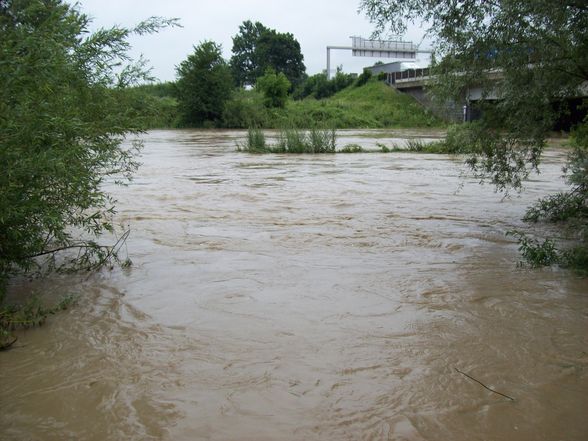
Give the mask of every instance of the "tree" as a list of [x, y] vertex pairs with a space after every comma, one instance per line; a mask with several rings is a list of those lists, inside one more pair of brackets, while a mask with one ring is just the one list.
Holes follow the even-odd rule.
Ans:
[[290, 89], [291, 85], [287, 78], [282, 72], [278, 73], [269, 68], [265, 75], [259, 78], [258, 78], [256, 86], [264, 95], [264, 105], [269, 108], [275, 107], [284, 108], [286, 104], [288, 96], [288, 90]]
[[254, 85], [259, 73], [258, 64], [256, 56], [256, 52], [257, 44], [262, 34], [270, 29], [259, 22], [252, 23], [250, 20], [246, 20], [239, 27], [239, 33], [233, 37], [232, 55], [230, 62], [233, 77], [237, 86], [242, 87], [245, 85]]
[[300, 83], [303, 78], [306, 69], [303, 62], [303, 56], [301, 52], [300, 45], [291, 33], [279, 33], [274, 30], [269, 30], [262, 33], [258, 41], [255, 53], [258, 65], [257, 73], [259, 77], [269, 68], [273, 69], [277, 72], [282, 72], [294, 86]]
[[[117, 27], [88, 33], [89, 18], [61, 0], [0, 0], [0, 161], [4, 170], [0, 174], [0, 304], [5, 282], [9, 276], [20, 270], [28, 271], [38, 267], [40, 258], [48, 258], [50, 263], [69, 263], [68, 268], [94, 268], [115, 256], [115, 248], [99, 245], [95, 240], [102, 232], [112, 231], [111, 216], [114, 211], [114, 202], [104, 190], [104, 182], [128, 180], [137, 166], [134, 155], [141, 145], [124, 143], [124, 135], [140, 133], [143, 129], [140, 96], [129, 92], [126, 87], [148, 78], [143, 61], [131, 63], [127, 53], [129, 36], [155, 31], [176, 21], [153, 18], [132, 29]], [[68, 257], [56, 259], [64, 251]], [[68, 256], [67, 250], [76, 251]]]
[[305, 68], [299, 43], [291, 33], [279, 33], [272, 29], [267, 28], [262, 24], [258, 22], [245, 21], [239, 28], [239, 33], [233, 37], [233, 55], [231, 59], [231, 66], [237, 85], [254, 85], [258, 77], [263, 76], [268, 68], [284, 73], [288, 79], [293, 85], [298, 84], [303, 79]]
[[[475, 152], [467, 161], [477, 176], [490, 179], [500, 190], [519, 189], [530, 171], [538, 169], [546, 138], [555, 120], [564, 111], [561, 105], [565, 97], [582, 97], [581, 87], [588, 81], [588, 4], [583, 0], [567, 0], [556, 2], [549, 0], [463, 0], [459, 1], [409, 0], [401, 2], [378, 0], [362, 0], [360, 7], [376, 25], [378, 33], [387, 30], [397, 34], [405, 31], [408, 23], [426, 23], [435, 48], [433, 71], [438, 77], [432, 88], [434, 94], [442, 99], [461, 100], [470, 87], [482, 86], [487, 94], [492, 93], [499, 98], [495, 103], [480, 101], [482, 119], [466, 128], [471, 132]], [[558, 210], [567, 213], [565, 221], [558, 220], [572, 239], [577, 243], [572, 248], [552, 249], [552, 260], [588, 268], [588, 229], [587, 214], [588, 188], [586, 184], [588, 137], [584, 136], [587, 120], [576, 131], [575, 149], [568, 165], [570, 190], [542, 201], [528, 213], [528, 220], [557, 219]], [[551, 242], [538, 243], [522, 237], [522, 252], [540, 251], [543, 244], [546, 250]]]
[[229, 67], [222, 57], [222, 47], [216, 43], [211, 41], [205, 41], [195, 48], [191, 55], [176, 68], [178, 77], [177, 86], [180, 113], [184, 124], [199, 126], [208, 121], [216, 122], [221, 119], [225, 105], [231, 96], [233, 86], [233, 82]]

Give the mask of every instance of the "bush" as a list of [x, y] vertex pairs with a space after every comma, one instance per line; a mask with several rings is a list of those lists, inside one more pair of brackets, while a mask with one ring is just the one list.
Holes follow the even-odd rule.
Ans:
[[476, 123], [456, 124], [448, 126], [446, 137], [444, 141], [444, 145], [445, 153], [461, 154], [468, 153], [477, 153], [480, 149], [480, 143], [476, 131]]
[[413, 139], [408, 140], [405, 149], [412, 152], [438, 154], [464, 154], [477, 152], [479, 148], [479, 140], [477, 139], [475, 130], [473, 130], [473, 123], [469, 124], [456, 124], [448, 127], [447, 133], [445, 139], [426, 143], [421, 140]]
[[150, 129], [169, 128], [175, 128], [180, 126], [180, 119], [178, 107], [178, 103], [176, 99], [168, 96], [161, 97], [151, 96], [146, 96], [143, 101], [144, 106], [142, 111], [145, 112], [145, 126]]
[[354, 79], [353, 75], [343, 73], [339, 67], [336, 74], [332, 79], [328, 80], [326, 74], [324, 73], [317, 74], [307, 78], [295, 91], [293, 95], [295, 99], [302, 99], [311, 96], [317, 99], [324, 99], [332, 96], [338, 92], [346, 88], [353, 83]]
[[[560, 234], [557, 241], [548, 238], [541, 245], [536, 241], [531, 240], [523, 234], [518, 234], [519, 242], [523, 256], [528, 263], [533, 266], [541, 266], [556, 263], [565, 267], [569, 267], [584, 273], [588, 273], [588, 135], [588, 123], [584, 122], [572, 134], [572, 151], [568, 158], [568, 162], [565, 169], [567, 183], [571, 186], [568, 191], [555, 194], [539, 200], [527, 210], [524, 220], [531, 223], [543, 221], [558, 225]], [[544, 258], [546, 248], [549, 253], [549, 259]]]
[[368, 83], [372, 76], [372, 74], [370, 70], [364, 69], [364, 71], [358, 77], [354, 84], [355, 87], [359, 87], [364, 85]]
[[179, 127], [181, 123], [180, 118], [178, 101], [177, 100], [177, 87], [175, 82], [166, 82], [164, 83], [146, 84], [130, 88], [129, 93], [135, 94], [137, 98], [136, 100], [140, 107], [136, 109], [139, 114], [143, 114], [144, 121], [146, 128], [172, 128]]
[[264, 105], [269, 108], [284, 108], [286, 104], [288, 96], [288, 91], [291, 86], [291, 84], [283, 73], [277, 73], [269, 68], [265, 75], [257, 79], [256, 88], [264, 95]]
[[250, 127], [267, 127], [270, 123], [270, 117], [268, 113], [268, 109], [263, 105], [263, 97], [258, 91], [252, 90], [237, 90], [225, 105], [222, 117], [222, 126], [228, 128], [240, 128], [244, 129]]
[[265, 136], [261, 130], [257, 129], [249, 129], [245, 144], [243, 145], [237, 145], [237, 150], [252, 153], [280, 153], [303, 154], [316, 154], [335, 153], [336, 149], [336, 135], [335, 130], [316, 129], [312, 129], [307, 132], [297, 129], [285, 129], [280, 132], [277, 144], [271, 146], [266, 143]]

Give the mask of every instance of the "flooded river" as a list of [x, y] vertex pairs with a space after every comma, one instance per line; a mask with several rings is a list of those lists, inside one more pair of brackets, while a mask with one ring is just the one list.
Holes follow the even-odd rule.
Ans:
[[[426, 440], [434, 441], [511, 440], [588, 440], [588, 282], [565, 271], [517, 269], [517, 244], [505, 232], [520, 227], [525, 207], [537, 197], [564, 187], [560, 178], [565, 152], [548, 151], [541, 175], [532, 177], [523, 196], [504, 200], [490, 188], [465, 177], [461, 159], [434, 155], [365, 153], [316, 156], [251, 155], [234, 151], [242, 132], [186, 131], [154, 131], [146, 135], [141, 168], [130, 187], [116, 189], [118, 204], [117, 222], [132, 229], [126, 248], [134, 266], [90, 275], [62, 276], [34, 284], [34, 288], [54, 296], [70, 292], [81, 296], [78, 305], [50, 319], [44, 327], [20, 333], [17, 348], [0, 354], [0, 438], [4, 440]], [[342, 132], [337, 144], [390, 145], [408, 134], [397, 134]], [[515, 400], [493, 393], [458, 370]]]

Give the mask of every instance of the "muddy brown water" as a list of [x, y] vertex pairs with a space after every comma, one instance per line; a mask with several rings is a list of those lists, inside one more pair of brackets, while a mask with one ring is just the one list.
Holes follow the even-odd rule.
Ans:
[[[546, 155], [541, 175], [531, 177], [524, 195], [504, 200], [490, 188], [463, 176], [462, 159], [434, 155], [365, 153], [321, 156], [251, 155], [234, 151], [244, 132], [186, 131], [153, 131], [146, 135], [141, 168], [131, 186], [114, 190], [119, 201], [117, 221], [133, 230], [126, 246], [135, 266], [89, 275], [62, 276], [35, 282], [25, 288], [56, 296], [62, 293], [80, 294], [79, 305], [50, 319], [44, 327], [20, 333], [17, 348], [0, 354], [0, 440], [588, 440], [588, 282], [565, 271], [517, 269], [517, 244], [504, 233], [520, 227], [525, 207], [536, 197], [564, 188], [560, 178], [565, 152], [551, 149]], [[352, 142], [374, 147], [376, 142], [391, 145], [415, 133], [341, 132], [339, 146]], [[459, 373], [457, 369], [516, 399], [512, 402]]]

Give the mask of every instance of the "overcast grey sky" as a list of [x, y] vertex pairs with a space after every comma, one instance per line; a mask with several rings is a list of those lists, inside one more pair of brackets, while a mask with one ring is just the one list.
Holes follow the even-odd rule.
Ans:
[[[155, 77], [162, 81], [175, 80], [175, 67], [193, 51], [193, 46], [207, 39], [222, 44], [224, 57], [228, 60], [231, 56], [232, 38], [238, 31], [238, 26], [245, 20], [259, 21], [267, 27], [273, 28], [280, 32], [290, 32], [299, 41], [309, 76], [320, 72], [326, 68], [326, 45], [351, 45], [351, 35], [369, 37], [374, 27], [365, 16], [357, 12], [359, 0], [193, 0], [79, 0], [80, 10], [94, 19], [92, 29], [115, 25], [132, 26], [149, 16], [178, 17], [184, 28], [168, 28], [157, 34], [132, 39], [133, 56], [144, 55], [150, 62]], [[345, 72], [361, 72], [363, 67], [374, 64], [379, 59], [353, 57], [349, 51], [332, 50], [331, 55], [331, 67], [342, 65]], [[403, 38], [419, 44], [422, 33], [419, 29], [413, 29]]]

